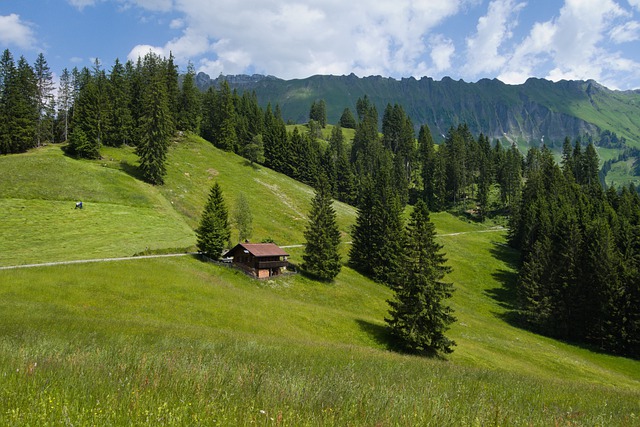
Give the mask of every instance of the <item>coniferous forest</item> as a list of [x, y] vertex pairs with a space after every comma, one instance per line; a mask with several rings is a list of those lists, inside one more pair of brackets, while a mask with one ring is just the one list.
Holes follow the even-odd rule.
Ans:
[[[441, 335], [454, 318], [445, 302], [453, 290], [442, 281], [447, 261], [433, 241], [428, 212], [451, 210], [478, 222], [495, 215], [509, 215], [509, 243], [522, 254], [517, 288], [518, 302], [515, 317], [521, 325], [546, 335], [587, 344], [601, 350], [637, 358], [640, 354], [640, 198], [635, 188], [604, 189], [599, 178], [599, 160], [593, 143], [565, 140], [560, 166], [546, 147], [534, 148], [523, 156], [519, 147], [472, 134], [465, 124], [450, 128], [442, 144], [435, 144], [428, 126], [413, 123], [400, 104], [389, 105], [380, 113], [366, 96], [358, 99], [353, 112], [348, 105], [326, 141], [322, 136], [327, 124], [325, 101], [319, 99], [310, 106], [308, 124], [287, 129], [278, 104], [260, 108], [256, 93], [233, 91], [225, 81], [201, 94], [195, 83], [195, 69], [190, 65], [182, 76], [172, 58], [161, 58], [151, 52], [136, 62], [116, 60], [108, 70], [97, 59], [92, 68], [62, 70], [58, 89], [42, 53], [32, 66], [22, 57], [16, 61], [7, 48], [0, 59], [0, 154], [20, 153], [47, 143], [62, 143], [67, 155], [88, 159], [99, 158], [101, 146], [135, 146], [140, 162], [139, 175], [154, 186], [163, 184], [168, 144], [177, 131], [198, 134], [219, 148], [244, 156], [251, 164], [259, 164], [313, 186], [322, 175], [329, 196], [357, 207], [358, 211], [348, 263], [358, 271], [396, 290], [391, 323], [398, 337], [411, 336], [410, 351], [451, 350], [451, 343]], [[431, 321], [438, 333], [431, 340], [412, 336], [406, 325], [411, 324], [412, 290], [418, 284], [440, 310], [441, 318]], [[428, 268], [418, 265], [406, 272], [413, 255], [436, 260]], [[405, 214], [407, 206], [419, 206], [406, 227]], [[346, 138], [343, 128], [355, 128], [352, 142]], [[313, 273], [320, 277], [333, 277], [317, 270]]]

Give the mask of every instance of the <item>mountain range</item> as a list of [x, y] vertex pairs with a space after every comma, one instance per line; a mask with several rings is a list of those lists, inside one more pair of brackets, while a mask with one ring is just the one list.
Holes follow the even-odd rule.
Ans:
[[303, 79], [285, 80], [273, 76], [255, 75], [222, 75], [213, 80], [203, 72], [195, 76], [198, 87], [204, 90], [225, 80], [237, 91], [255, 91], [259, 102], [264, 107], [269, 103], [280, 106], [285, 121], [299, 123], [307, 122], [311, 103], [323, 99], [326, 104], [328, 122], [336, 124], [345, 108], [350, 108], [354, 114], [357, 99], [367, 95], [382, 117], [386, 104], [400, 104], [411, 119], [416, 129], [424, 123], [429, 126], [436, 141], [441, 140], [451, 126], [466, 123], [474, 134], [483, 133], [493, 139], [504, 139], [524, 145], [538, 145], [543, 142], [550, 146], [559, 147], [566, 136], [573, 139], [589, 134], [596, 140], [606, 131], [625, 139], [628, 146], [640, 147], [640, 90], [626, 91], [611, 90], [593, 80], [552, 82], [544, 79], [531, 78], [521, 85], [508, 85], [496, 79], [485, 79], [472, 83], [446, 77], [439, 81], [428, 77], [395, 79], [378, 76], [360, 77], [353, 74], [340, 76], [318, 75]]

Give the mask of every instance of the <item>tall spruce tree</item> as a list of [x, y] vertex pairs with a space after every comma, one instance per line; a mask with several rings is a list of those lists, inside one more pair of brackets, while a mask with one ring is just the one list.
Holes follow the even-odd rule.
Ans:
[[233, 151], [237, 149], [236, 121], [236, 117], [233, 94], [227, 81], [223, 80], [218, 95], [216, 99], [217, 101], [215, 113], [216, 121], [214, 127], [214, 132], [213, 141], [216, 146], [227, 151]]
[[54, 97], [53, 92], [54, 88], [53, 75], [45, 58], [42, 52], [37, 57], [34, 66], [34, 70], [36, 81], [36, 95], [38, 110], [36, 125], [36, 145], [38, 146], [47, 141], [53, 141], [54, 118], [55, 114], [54, 103]]
[[0, 154], [7, 154], [13, 152], [9, 123], [12, 119], [12, 115], [10, 111], [10, 106], [12, 105], [15, 88], [14, 86], [15, 82], [16, 69], [14, 59], [9, 49], [5, 49], [0, 60]]
[[184, 76], [179, 98], [178, 113], [178, 129], [191, 132], [199, 133], [200, 123], [202, 119], [200, 103], [200, 95], [195, 82], [195, 68], [190, 61], [187, 67], [187, 72]]
[[62, 141], [67, 141], [69, 134], [69, 116], [73, 101], [73, 97], [71, 75], [67, 68], [64, 68], [60, 77], [60, 82], [58, 94], [58, 119], [62, 128]]
[[423, 197], [427, 204], [429, 209], [435, 210], [436, 205], [434, 197], [435, 197], [435, 187], [436, 183], [434, 182], [435, 166], [435, 150], [433, 138], [429, 127], [425, 124], [420, 127], [418, 138], [418, 143], [419, 157], [421, 165], [421, 172], [423, 187]]
[[321, 174], [317, 184], [307, 227], [304, 234], [306, 242], [302, 267], [307, 273], [320, 279], [328, 281], [333, 280], [341, 270], [341, 263], [338, 248], [340, 241], [340, 234], [337, 224], [336, 213], [332, 205], [332, 200], [328, 182], [325, 176]]
[[130, 109], [131, 85], [126, 73], [125, 66], [117, 59], [116, 59], [109, 76], [108, 85], [108, 91], [109, 107], [106, 112], [105, 137], [105, 145], [118, 146], [124, 144], [131, 145], [134, 137], [134, 120]]
[[84, 157], [90, 154], [94, 158], [99, 158], [99, 150], [102, 144], [101, 139], [103, 123], [101, 119], [102, 115], [101, 111], [103, 107], [97, 81], [97, 77], [99, 74], [99, 68], [93, 76], [88, 68], [84, 67], [77, 77], [77, 82], [78, 88], [73, 108], [72, 131], [76, 128], [80, 128], [86, 138], [88, 145], [92, 145], [91, 149], [76, 151], [76, 144], [70, 143], [67, 149], [68, 153], [75, 156]]
[[375, 280], [382, 283], [387, 283], [398, 265], [401, 249], [403, 232], [402, 215], [403, 207], [390, 179], [393, 175], [393, 165], [390, 152], [382, 152], [376, 161], [375, 176], [365, 175], [361, 178], [360, 197], [358, 204], [358, 213], [353, 231], [353, 243], [349, 252], [350, 264], [357, 270]]
[[211, 189], [203, 211], [199, 226], [196, 230], [197, 242], [197, 247], [202, 254], [212, 259], [218, 259], [221, 255], [230, 238], [230, 231], [227, 208], [224, 199], [220, 185], [216, 181]]
[[455, 342], [444, 335], [455, 320], [451, 307], [445, 301], [453, 295], [453, 285], [443, 281], [445, 275], [451, 271], [442, 252], [442, 246], [435, 241], [435, 227], [430, 221], [428, 208], [425, 202], [420, 199], [415, 206], [406, 229], [400, 268], [393, 274], [392, 287], [395, 291], [395, 298], [389, 301], [390, 307], [390, 317], [386, 319], [391, 334], [404, 350], [414, 353], [424, 354], [451, 353]]
[[0, 144], [4, 153], [17, 153], [26, 151], [36, 145], [36, 124], [38, 116], [37, 91], [35, 72], [22, 55], [19, 59], [17, 65], [13, 68], [13, 61], [11, 56], [6, 54], [9, 50], [5, 50], [2, 62], [4, 85], [2, 97], [3, 117], [3, 140]]
[[325, 100], [318, 100], [320, 101], [315, 101], [311, 104], [309, 115], [309, 119], [315, 121], [322, 128], [326, 127], [327, 122], [326, 105]]
[[144, 90], [144, 105], [143, 114], [140, 120], [140, 140], [137, 148], [137, 152], [140, 158], [140, 169], [145, 180], [150, 183], [156, 185], [163, 185], [166, 172], [166, 157], [173, 126], [171, 114], [169, 109], [166, 88], [166, 80], [162, 66], [163, 61], [156, 54], [150, 53], [144, 57], [144, 70], [148, 83]]

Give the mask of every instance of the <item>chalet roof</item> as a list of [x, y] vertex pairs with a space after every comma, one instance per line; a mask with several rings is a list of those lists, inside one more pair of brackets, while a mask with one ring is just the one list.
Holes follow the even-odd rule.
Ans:
[[247, 251], [256, 257], [284, 256], [288, 256], [290, 255], [274, 243], [240, 243], [230, 250], [228, 252], [225, 256], [228, 256], [236, 252], [239, 248], [243, 249]]

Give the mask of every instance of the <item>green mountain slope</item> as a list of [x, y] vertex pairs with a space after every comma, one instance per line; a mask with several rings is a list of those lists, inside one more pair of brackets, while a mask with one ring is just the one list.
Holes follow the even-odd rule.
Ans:
[[[515, 253], [505, 246], [505, 232], [441, 213], [432, 215], [453, 271], [448, 278], [457, 288], [452, 302], [458, 321], [449, 333], [458, 345], [446, 361], [406, 356], [387, 350], [383, 323], [391, 291], [345, 267], [333, 284], [322, 284], [298, 275], [258, 282], [233, 269], [199, 261], [192, 257], [135, 260], [0, 271], [0, 425], [72, 424], [77, 425], [253, 425], [635, 425], [640, 397], [640, 362], [596, 353], [521, 330], [507, 322], [512, 307]], [[55, 236], [71, 215], [94, 215], [74, 231], [78, 237], [97, 234], [91, 250], [98, 256], [131, 255], [132, 239], [121, 235], [122, 245], [101, 231], [108, 224], [123, 228], [122, 217], [103, 209], [97, 217], [91, 210], [105, 205], [139, 219], [126, 225], [132, 235], [138, 231], [135, 243], [159, 250], [192, 244], [194, 227], [212, 181], [218, 179], [230, 203], [241, 190], [249, 200], [254, 217], [255, 241], [268, 236], [283, 244], [301, 243], [311, 189], [264, 168], [254, 169], [238, 156], [221, 151], [199, 138], [188, 137], [171, 145], [166, 186], [157, 189], [135, 179], [131, 149], [106, 150], [102, 162], [68, 160], [55, 146], [0, 158], [0, 166], [21, 176], [0, 182], [3, 206], [40, 204], [48, 224], [34, 227], [25, 211], [14, 212], [19, 221], [0, 210], [0, 222], [13, 221], [12, 229], [0, 228], [0, 242], [24, 235], [27, 240], [12, 244], [23, 251], [17, 263], [31, 262], [34, 257], [25, 250], [50, 246], [41, 256], [46, 261], [74, 258]], [[336, 204], [346, 253], [355, 211], [352, 207]], [[78, 194], [89, 202], [82, 212], [73, 210], [72, 203]], [[43, 173], [36, 167], [24, 168], [25, 163], [46, 164], [53, 172]], [[173, 243], [159, 240], [166, 227], [172, 227]], [[294, 262], [301, 260], [302, 248], [289, 248]], [[3, 245], [2, 266], [20, 256], [8, 257]], [[77, 181], [80, 192], [66, 197]], [[59, 189], [48, 189], [54, 176]], [[162, 223], [143, 228], [155, 218]]]
[[[439, 82], [427, 77], [419, 79], [411, 78], [398, 80], [376, 76], [360, 78], [352, 74], [348, 76], [333, 76], [319, 75], [304, 79], [284, 80], [269, 76], [222, 76], [231, 86], [241, 90], [255, 90], [261, 104], [280, 104], [285, 119], [306, 123], [311, 103], [316, 99], [325, 99], [327, 106], [328, 121], [335, 124], [346, 106], [354, 112], [356, 100], [366, 94], [376, 106], [381, 116], [387, 103], [402, 105], [416, 126], [427, 123], [438, 140], [451, 127], [466, 122], [474, 134], [482, 132], [492, 138], [508, 138], [512, 140], [523, 141], [536, 145], [544, 139], [546, 144], [560, 146], [566, 136], [573, 138], [587, 133], [597, 137], [600, 131], [607, 130], [615, 132], [633, 146], [640, 146], [640, 91], [612, 91], [592, 81], [561, 81], [556, 83], [541, 79], [530, 79], [522, 85], [507, 85], [497, 80], [483, 79], [476, 83], [456, 81], [446, 77]], [[218, 82], [201, 73], [197, 81], [202, 89]]]

